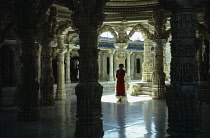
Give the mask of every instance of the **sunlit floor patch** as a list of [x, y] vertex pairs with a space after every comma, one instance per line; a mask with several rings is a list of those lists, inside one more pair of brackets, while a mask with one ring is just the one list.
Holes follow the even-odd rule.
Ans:
[[[122, 100], [125, 101], [126, 100], [131, 103], [136, 102], [145, 101], [153, 99], [148, 95], [144, 95], [134, 96], [127, 95], [126, 97], [122, 96]], [[119, 97], [117, 97], [113, 94], [109, 95], [103, 95], [101, 99], [102, 102], [114, 103], [118, 103]]]

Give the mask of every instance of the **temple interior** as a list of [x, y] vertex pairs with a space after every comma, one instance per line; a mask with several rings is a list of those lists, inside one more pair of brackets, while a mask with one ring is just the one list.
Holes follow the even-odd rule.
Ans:
[[[210, 10], [210, 0], [78, 0], [0, 0], [0, 138], [11, 138], [15, 137], [30, 138], [174, 138], [178, 137], [189, 138], [210, 138]], [[117, 72], [119, 65], [123, 65], [125, 72], [123, 83], [125, 87], [125, 96], [117, 96], [118, 81]]]

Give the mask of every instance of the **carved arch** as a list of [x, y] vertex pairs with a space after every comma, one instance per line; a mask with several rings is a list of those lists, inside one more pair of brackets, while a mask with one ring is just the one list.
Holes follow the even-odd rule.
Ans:
[[105, 32], [109, 32], [113, 35], [115, 39], [117, 39], [117, 35], [118, 36], [116, 32], [115, 32], [113, 28], [110, 27], [112, 26], [106, 25], [102, 26], [102, 27], [98, 29], [98, 36]]
[[133, 28], [128, 35], [128, 38], [131, 38], [134, 34], [135, 32], [139, 30], [144, 36], [146, 36], [151, 39], [153, 38], [153, 34], [150, 33], [149, 30], [148, 30], [141, 24], [137, 24], [137, 25], [133, 27]]
[[72, 27], [72, 23], [70, 21], [66, 21], [66, 22], [59, 26], [56, 30], [56, 35], [59, 36], [57, 35], [67, 34], [68, 32]]

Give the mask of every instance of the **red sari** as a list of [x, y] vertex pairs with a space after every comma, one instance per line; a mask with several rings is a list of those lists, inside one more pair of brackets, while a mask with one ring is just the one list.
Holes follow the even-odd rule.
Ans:
[[120, 69], [118, 71], [117, 69], [116, 76], [117, 80], [116, 89], [116, 96], [126, 96], [125, 91], [125, 80], [124, 79], [125, 75], [125, 71]]

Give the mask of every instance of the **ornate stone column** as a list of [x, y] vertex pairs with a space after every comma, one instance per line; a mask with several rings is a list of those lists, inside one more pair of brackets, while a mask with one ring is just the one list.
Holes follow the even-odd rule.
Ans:
[[113, 69], [114, 71], [114, 65], [113, 67], [114, 60], [113, 56], [114, 54], [113, 50], [111, 50], [109, 51], [110, 57], [110, 66], [109, 77], [109, 81], [114, 81], [114, 74]]
[[17, 45], [13, 46], [11, 46], [12, 49], [15, 55], [15, 71], [16, 77], [15, 75], [16, 80], [15, 78], [16, 84], [15, 83], [16, 89], [14, 97], [14, 104], [16, 105], [20, 104], [18, 103], [19, 99], [18, 97], [19, 95], [19, 89], [21, 74], [20, 75], [21, 69], [21, 64], [20, 57], [22, 53], [21, 47], [19, 42], [17, 42]]
[[74, 3], [74, 13], [72, 16], [73, 24], [80, 32], [79, 36], [80, 40], [80, 51], [79, 49], [80, 57], [80, 79], [79, 83], [76, 87], [77, 105], [77, 114], [76, 129], [75, 133], [76, 137], [80, 137], [84, 138], [91, 137], [89, 138], [96, 137], [103, 137], [103, 133], [104, 134], [102, 121], [101, 119], [102, 115], [101, 100], [103, 88], [98, 82], [98, 65], [97, 61], [98, 57], [97, 41], [98, 37], [97, 29], [101, 26], [105, 17], [103, 13], [103, 8], [105, 4], [104, 0], [97, 1], [93, 0], [83, 1], [83, 3]]
[[163, 71], [163, 48], [166, 43], [166, 40], [164, 39], [158, 39], [154, 40], [154, 52], [155, 56], [154, 60], [154, 64], [152, 78], [153, 85], [152, 98], [159, 98], [157, 99], [165, 98], [165, 73]]
[[50, 38], [45, 38], [44, 40], [43, 38], [42, 44], [43, 48], [42, 46], [41, 61], [41, 71], [40, 88], [41, 97], [40, 100], [40, 104], [44, 106], [48, 106], [53, 105], [55, 104], [54, 99], [54, 80], [52, 64], [52, 57], [53, 59], [52, 52], [52, 39]]
[[134, 63], [135, 58], [134, 60], [135, 53], [132, 53], [131, 56], [131, 61], [130, 65], [131, 69], [130, 68], [131, 72], [131, 79], [134, 79], [134, 71], [135, 65], [134, 67], [135, 61]]
[[40, 100], [40, 104], [44, 106], [50, 106], [55, 104], [54, 97], [54, 80], [52, 64], [53, 54], [53, 48], [56, 43], [55, 38], [55, 30], [57, 23], [56, 19], [57, 15], [57, 11], [55, 7], [51, 7], [50, 10], [50, 14], [47, 21], [44, 23], [43, 28], [43, 37], [41, 41], [42, 48], [41, 57], [41, 69], [40, 88], [40, 93], [41, 95]]
[[64, 56], [67, 50], [65, 49], [64, 44], [64, 36], [63, 34], [58, 36], [58, 41], [57, 56], [57, 87], [56, 98], [54, 99], [59, 100], [65, 100], [66, 98], [65, 82], [65, 77], [64, 62]]
[[28, 121], [37, 120], [40, 118], [40, 114], [38, 100], [39, 91], [38, 72], [38, 62], [39, 46], [36, 40], [33, 36], [34, 36], [34, 30], [21, 30], [23, 31], [19, 32], [19, 36], [21, 37], [21, 43], [22, 53], [21, 60], [22, 64], [21, 73], [21, 77], [19, 91], [19, 97], [20, 101], [19, 105], [20, 109], [18, 112], [18, 120], [24, 121]]
[[101, 67], [102, 71], [102, 80], [107, 80], [107, 59], [105, 51], [102, 55], [102, 69]]
[[144, 41], [144, 61], [142, 65], [143, 66], [142, 81], [145, 82], [152, 82], [152, 74], [153, 66], [151, 52], [151, 41], [147, 38], [145, 38]]
[[170, 43], [166, 43], [166, 46], [164, 47], [163, 58], [164, 68], [164, 72], [166, 75], [166, 76], [165, 80], [170, 81], [170, 68], [171, 56]]
[[73, 49], [69, 49], [66, 53], [65, 57], [66, 69], [66, 75], [65, 73], [66, 77], [66, 84], [70, 84], [71, 83], [70, 74], [70, 54], [72, 50]]
[[132, 52], [131, 51], [127, 51], [127, 69], [126, 67], [127, 80], [130, 81], [131, 79], [131, 56]]
[[102, 62], [101, 64], [102, 60], [101, 62], [101, 51], [100, 49], [98, 56], [98, 65], [99, 71], [98, 69], [99, 76], [99, 80], [102, 78], [101, 67]]
[[203, 40], [204, 39], [200, 38], [201, 42], [200, 40], [200, 47], [198, 49], [197, 54], [198, 66], [198, 70], [199, 74], [198, 72], [199, 78], [199, 80], [202, 81], [204, 80], [204, 74], [203, 59], [203, 51], [205, 47], [203, 49], [203, 45], [206, 46], [203, 44]]
[[167, 133], [173, 136], [188, 137], [194, 137], [198, 134], [201, 123], [201, 106], [202, 100], [201, 95], [198, 84], [198, 64], [196, 59], [196, 55], [197, 51], [200, 41], [196, 37], [197, 16], [194, 10], [196, 5], [201, 1], [197, 0], [192, 1], [176, 0], [168, 0], [168, 4], [172, 10], [171, 25], [172, 34], [171, 49], [172, 58], [171, 65], [171, 85], [166, 94], [166, 100], [168, 108], [168, 127]]
[[118, 68], [119, 64], [123, 64], [125, 66], [126, 52], [126, 48], [128, 47], [128, 43], [116, 43], [114, 44], [117, 50], [116, 51], [117, 66]]
[[[21, 60], [22, 64], [21, 73], [20, 87], [19, 92], [19, 97], [20, 101], [19, 106], [20, 109], [17, 114], [18, 120], [25, 121], [29, 121], [38, 120], [40, 117], [40, 115], [38, 97], [39, 91], [38, 68], [38, 58], [39, 46], [37, 42], [38, 36], [37, 32], [38, 32], [37, 26], [38, 27], [39, 25], [41, 20], [40, 19], [44, 18], [44, 14], [51, 5], [53, 1], [44, 1], [38, 0], [36, 1], [29, 0], [25, 1], [15, 1], [14, 3], [16, 8], [15, 9], [15, 14], [16, 16], [15, 21], [17, 37], [21, 42], [22, 53]], [[45, 5], [44, 7], [42, 6]], [[39, 13], [41, 14], [36, 14]]]

